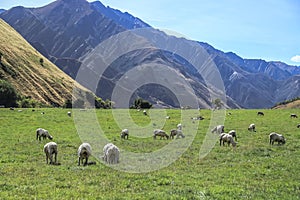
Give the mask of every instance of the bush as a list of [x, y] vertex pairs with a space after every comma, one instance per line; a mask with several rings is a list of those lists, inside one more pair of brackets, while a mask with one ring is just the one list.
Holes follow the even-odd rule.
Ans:
[[0, 80], [0, 105], [4, 105], [6, 107], [13, 107], [17, 106], [17, 103], [18, 95], [16, 91], [12, 85], [8, 82], [4, 80]]
[[153, 105], [149, 102], [141, 98], [137, 98], [134, 102], [134, 105], [129, 108], [144, 109], [150, 109], [152, 106]]

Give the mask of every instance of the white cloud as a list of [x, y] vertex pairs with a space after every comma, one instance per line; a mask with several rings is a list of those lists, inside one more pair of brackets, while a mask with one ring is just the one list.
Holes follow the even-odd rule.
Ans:
[[300, 62], [300, 55], [295, 55], [297, 56], [293, 56], [291, 59], [291, 61], [296, 62]]

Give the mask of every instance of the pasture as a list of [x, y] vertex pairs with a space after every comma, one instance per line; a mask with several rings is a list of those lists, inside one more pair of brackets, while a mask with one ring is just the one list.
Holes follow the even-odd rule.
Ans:
[[[227, 110], [233, 115], [227, 115], [224, 123], [226, 132], [232, 129], [236, 129], [238, 142], [235, 151], [232, 147], [220, 146], [217, 139], [216, 144], [205, 158], [199, 160], [199, 152], [204, 138], [209, 126], [211, 111], [207, 110], [195, 111], [206, 119], [199, 121], [195, 138], [185, 153], [167, 167], [147, 173], [129, 173], [113, 169], [98, 160], [100, 155], [90, 157], [90, 161], [97, 161], [96, 165], [84, 166], [77, 166], [78, 161], [77, 152], [78, 147], [82, 142], [77, 132], [73, 118], [67, 115], [67, 109], [50, 108], [46, 109], [42, 108], [34, 111], [30, 109], [24, 109], [20, 112], [7, 109], [0, 109], [0, 199], [300, 199], [300, 129], [296, 128], [300, 121], [296, 118], [290, 118], [291, 113], [300, 114], [299, 110], [259, 110], [264, 112], [265, 116], [257, 116], [257, 110]], [[150, 131], [148, 138], [140, 138], [129, 135], [129, 140], [120, 140], [120, 133], [122, 128], [114, 120], [111, 110], [96, 110], [96, 117], [107, 138], [121, 149], [120, 161], [122, 164], [122, 149], [134, 152], [152, 152], [168, 144], [170, 140], [158, 139], [154, 140]], [[35, 130], [40, 127], [47, 129], [58, 145], [58, 161], [62, 164], [58, 166], [46, 165], [43, 147], [49, 140], [37, 141]], [[181, 118], [181, 110], [165, 110], [170, 119], [166, 119], [163, 115], [164, 127], [157, 127], [156, 123], [149, 125], [155, 128], [162, 128], [169, 134], [171, 129], [176, 127]], [[148, 116], [134, 110], [130, 110], [130, 115], [133, 121], [140, 126], [146, 126], [151, 122]], [[273, 131], [283, 134], [286, 139], [286, 145], [270, 145], [268, 136]], [[250, 123], [255, 123], [257, 132], [250, 132], [246, 129]], [[103, 145], [99, 147], [92, 146], [93, 150], [102, 152]], [[185, 124], [183, 124], [183, 133], [189, 138], [189, 134], [185, 129]], [[192, 123], [192, 120], [186, 119], [186, 123]], [[183, 141], [187, 138], [177, 140]], [[44, 116], [40, 112], [45, 112]]]

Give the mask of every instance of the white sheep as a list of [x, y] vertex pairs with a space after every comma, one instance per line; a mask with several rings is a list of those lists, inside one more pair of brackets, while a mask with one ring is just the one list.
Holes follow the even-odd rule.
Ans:
[[147, 111], [145, 110], [143, 110], [143, 114], [146, 115], [147, 115]]
[[119, 156], [120, 152], [118, 147], [111, 143], [109, 143], [105, 145], [103, 149], [104, 157], [103, 155], [103, 160], [109, 164], [115, 164], [119, 163]]
[[185, 138], [185, 136], [182, 131], [182, 130], [177, 129], [176, 131], [176, 129], [172, 129], [170, 134], [170, 138], [173, 139], [175, 135], [177, 140], [178, 138], [182, 137], [180, 138]]
[[172, 129], [170, 134], [170, 138], [173, 139], [174, 137], [175, 135], [177, 140], [179, 138], [181, 138], [179, 137], [184, 138], [185, 138], [185, 137], [182, 131], [182, 124], [178, 124], [177, 127], [177, 131], [176, 129]]
[[182, 130], [182, 124], [180, 122], [177, 126], [177, 130]]
[[235, 130], [232, 130], [227, 133], [232, 136], [235, 140], [236, 141], [237, 141], [237, 137], [236, 132]]
[[128, 129], [124, 129], [122, 130], [120, 135], [121, 139], [128, 139], [129, 135], [129, 130]]
[[278, 144], [285, 144], [286, 141], [283, 135], [279, 134], [275, 132], [271, 132], [273, 133], [270, 133], [269, 137], [270, 141], [270, 145], [271, 143], [273, 146], [274, 142], [278, 142]]
[[166, 133], [166, 132], [160, 129], [155, 129], [153, 132], [153, 138], [156, 139], [156, 136], [160, 136], [160, 139], [164, 138], [165, 136], [168, 140], [169, 138], [169, 137]]
[[[83, 143], [79, 146], [78, 151], [78, 166], [80, 166], [80, 163], [84, 165], [82, 166], [86, 166], [88, 163], [88, 159], [92, 152], [92, 149], [89, 143]], [[85, 159], [85, 161], [83, 164], [83, 160]]]
[[[54, 142], [50, 142], [44, 145], [44, 152], [46, 155], [46, 163], [48, 164], [48, 159], [50, 159], [50, 163], [49, 164], [56, 164], [57, 160], [57, 153], [58, 155], [57, 144]], [[54, 163], [53, 160], [53, 153], [54, 155]]]
[[68, 110], [67, 114], [70, 118], [71, 116], [71, 112], [69, 111]]
[[211, 132], [212, 133], [216, 132], [217, 133], [219, 134], [224, 133], [224, 125], [218, 125], [212, 129]]
[[39, 140], [37, 139], [41, 140], [42, 137], [44, 139], [49, 138], [51, 141], [53, 138], [49, 133], [48, 131], [42, 128], [38, 128], [36, 131], [36, 140]]
[[237, 143], [234, 141], [232, 136], [227, 133], [222, 133], [220, 136], [220, 147], [223, 142], [223, 147], [225, 144], [226, 141], [228, 145], [228, 147], [231, 143], [233, 147], [236, 147]]
[[299, 117], [295, 114], [291, 114], [290, 117], [293, 118], [297, 118]]
[[253, 123], [249, 125], [248, 130], [251, 131], [256, 132], [255, 127], [256, 129], [255, 123], [254, 125]]

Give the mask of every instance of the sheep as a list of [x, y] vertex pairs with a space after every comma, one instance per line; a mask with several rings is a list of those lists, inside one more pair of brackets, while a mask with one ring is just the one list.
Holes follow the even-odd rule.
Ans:
[[196, 117], [191, 117], [192, 120], [201, 120], [206, 119], [204, 117], [200, 116]]
[[51, 141], [53, 138], [49, 133], [47, 130], [41, 128], [38, 128], [36, 131], [36, 140], [39, 140], [37, 139], [41, 140], [42, 137], [44, 139], [49, 138]]
[[300, 128], [300, 124], [299, 125], [298, 123], [297, 128]]
[[228, 145], [228, 147], [231, 143], [233, 147], [236, 147], [237, 143], [234, 141], [232, 136], [227, 133], [222, 133], [220, 136], [220, 147], [223, 142], [223, 147], [225, 144], [226, 141]]
[[224, 132], [224, 125], [218, 125], [212, 129], [211, 132], [212, 133], [216, 132], [216, 133], [220, 134]]
[[[78, 151], [78, 166], [80, 166], [80, 162], [84, 166], [88, 165], [88, 159], [92, 152], [92, 149], [89, 143], [83, 143], [79, 146]], [[85, 161], [83, 164], [83, 160], [85, 159]]]
[[[57, 153], [58, 155], [57, 144], [54, 142], [50, 142], [44, 145], [44, 152], [46, 155], [46, 163], [48, 164], [48, 159], [50, 159], [50, 163], [49, 164], [54, 164], [52, 165], [56, 164], [57, 160]], [[53, 153], [54, 155], [54, 163], [53, 160]]]
[[293, 118], [297, 118], [299, 117], [295, 114], [291, 114], [290, 117]]
[[103, 149], [104, 157], [103, 155], [103, 160], [109, 164], [115, 164], [119, 163], [119, 156], [120, 152], [118, 147], [111, 143], [109, 143], [105, 145]]
[[236, 132], [235, 130], [232, 130], [227, 133], [232, 136], [235, 140], [236, 141], [237, 141], [237, 137]]
[[274, 132], [272, 132], [272, 134], [271, 132], [269, 136], [270, 140], [270, 144], [272, 144], [273, 146], [274, 142], [278, 142], [278, 144], [285, 144], [286, 140], [285, 140], [284, 136]]
[[178, 130], [182, 130], [182, 124], [178, 124], [177, 127]]
[[179, 137], [184, 138], [185, 138], [184, 134], [183, 134], [182, 130], [179, 129], [175, 130], [177, 129], [172, 129], [170, 134], [170, 138], [173, 139], [174, 139], [174, 137], [175, 135], [177, 140]]
[[122, 130], [120, 135], [121, 139], [127, 139], [128, 141], [129, 133], [128, 129], [124, 129]]
[[71, 112], [69, 111], [68, 110], [67, 114], [70, 118], [71, 116]]
[[249, 132], [250, 131], [256, 132], [255, 127], [256, 129], [255, 124], [250, 124], [248, 128]]
[[143, 110], [143, 114], [146, 115], [147, 115], [147, 111], [145, 110]]
[[169, 138], [169, 137], [166, 133], [165, 131], [159, 129], [155, 129], [153, 133], [153, 138], [156, 139], [156, 136], [160, 136], [160, 139], [164, 138], [165, 136], [168, 140]]
[[264, 116], [264, 113], [260, 111], [256, 113], [258, 114], [256, 115], [260, 116]]

